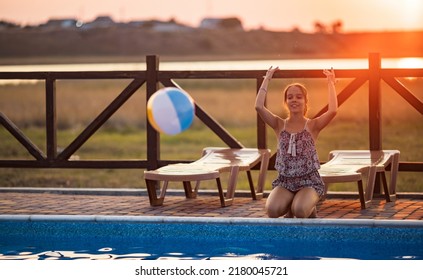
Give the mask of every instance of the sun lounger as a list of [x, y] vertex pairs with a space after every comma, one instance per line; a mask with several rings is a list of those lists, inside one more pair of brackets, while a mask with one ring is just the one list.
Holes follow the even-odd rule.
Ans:
[[[335, 150], [330, 152], [329, 157], [329, 161], [321, 165], [319, 172], [323, 179], [326, 185], [326, 192], [330, 183], [353, 182], [357, 182], [361, 206], [362, 210], [368, 207], [373, 197], [374, 188], [377, 176], [381, 175], [385, 196], [386, 202], [395, 201], [396, 197], [396, 184], [399, 162], [400, 151], [396, 150], [383, 150], [379, 151], [359, 150]], [[388, 187], [385, 173], [390, 165], [390, 183]], [[365, 192], [363, 189], [363, 178], [367, 176], [367, 184]]]
[[[266, 173], [269, 165], [270, 150], [266, 149], [243, 148], [238, 149], [215, 147], [204, 148], [202, 157], [198, 160], [191, 163], [187, 163], [173, 164], [156, 169], [144, 172], [150, 203], [153, 206], [159, 206], [163, 204], [168, 182], [173, 181], [182, 182], [183, 184], [186, 198], [196, 198], [200, 182], [206, 180], [216, 180], [220, 201], [222, 207], [228, 206], [232, 204], [238, 177], [239, 171], [246, 171], [247, 173], [252, 199], [262, 199]], [[226, 195], [224, 194], [220, 178], [223, 172], [229, 172], [229, 180]], [[260, 163], [257, 188], [255, 189], [251, 173], [251, 169]], [[196, 186], [192, 190], [191, 181], [196, 181]], [[161, 181], [163, 181], [159, 196], [156, 189], [160, 188]]]

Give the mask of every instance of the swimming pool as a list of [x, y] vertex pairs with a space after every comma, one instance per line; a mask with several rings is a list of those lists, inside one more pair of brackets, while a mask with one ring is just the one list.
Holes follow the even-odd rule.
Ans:
[[93, 216], [0, 215], [0, 259], [37, 259], [41, 260], [52, 259], [147, 259], [234, 259], [238, 258], [249, 259], [305, 260], [324, 259], [357, 259], [368, 260], [423, 259], [423, 221], [343, 220], [311, 219], [202, 218]]

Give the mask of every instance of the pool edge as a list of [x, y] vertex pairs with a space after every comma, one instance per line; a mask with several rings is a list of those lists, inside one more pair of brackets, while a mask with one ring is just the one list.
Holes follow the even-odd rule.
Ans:
[[287, 226], [292, 225], [337, 226], [354, 226], [377, 227], [423, 227], [423, 221], [417, 220], [398, 220], [350, 219], [297, 219], [281, 218], [277, 219], [265, 218], [225, 218], [205, 217], [153, 216], [132, 216], [88, 215], [0, 215], [0, 222], [10, 221], [33, 222], [41, 221], [48, 222], [106, 222], [114, 223], [118, 222], [125, 223], [194, 223], [217, 224], [225, 224], [229, 225], [234, 224], [255, 225], [283, 225]]

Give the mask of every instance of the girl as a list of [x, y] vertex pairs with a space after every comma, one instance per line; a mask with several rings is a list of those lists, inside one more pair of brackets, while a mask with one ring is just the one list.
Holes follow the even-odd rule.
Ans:
[[338, 107], [335, 86], [335, 74], [333, 69], [323, 71], [327, 78], [328, 86], [328, 96], [329, 102], [328, 111], [316, 118], [310, 120], [306, 117], [308, 101], [307, 90], [303, 85], [296, 83], [287, 86], [284, 92], [284, 101], [290, 114], [285, 120], [270, 111], [264, 106], [267, 92], [268, 85], [278, 67], [274, 68], [270, 67], [257, 94], [255, 107], [263, 121], [273, 129], [278, 139], [278, 145], [275, 166], [279, 176], [272, 182], [272, 190], [266, 202], [265, 208], [268, 216], [272, 218], [276, 218], [281, 216], [303, 218], [316, 217], [316, 206], [324, 192], [324, 184], [318, 172], [320, 165], [315, 146], [315, 142], [320, 131], [335, 117]]

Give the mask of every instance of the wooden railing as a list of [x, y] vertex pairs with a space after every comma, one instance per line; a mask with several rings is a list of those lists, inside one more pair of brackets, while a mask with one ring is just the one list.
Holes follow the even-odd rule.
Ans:
[[[135, 168], [154, 169], [161, 166], [180, 161], [160, 160], [160, 135], [147, 122], [147, 158], [136, 160], [70, 160], [71, 157], [140, 87], [146, 84], [146, 102], [159, 88], [159, 82], [164, 86], [178, 86], [172, 79], [254, 79], [258, 90], [266, 70], [210, 71], [159, 71], [159, 58], [155, 56], [146, 56], [146, 71], [115, 71], [93, 72], [0, 72], [0, 79], [20, 79], [43, 80], [45, 84], [45, 92], [46, 110], [45, 114], [46, 144], [46, 152], [40, 149], [2, 112], [0, 112], [0, 122], [28, 151], [35, 158], [31, 160], [8, 159], [0, 161], [0, 168], [103, 168], [116, 169]], [[68, 146], [58, 153], [57, 148], [56, 89], [56, 81], [70, 79], [132, 79], [130, 83]], [[381, 69], [381, 59], [379, 54], [369, 54], [369, 69], [337, 70], [336, 74], [338, 78], [354, 78], [338, 95], [338, 101], [340, 106], [365, 83], [369, 81], [369, 150], [382, 150], [381, 115], [381, 101], [382, 97], [380, 86], [382, 79], [423, 116], [423, 103], [399, 81], [397, 77], [423, 77], [423, 69]], [[244, 146], [233, 136], [218, 122], [196, 103], [196, 116], [228, 146], [235, 148]], [[320, 70], [282, 70], [275, 73], [274, 79], [301, 78], [321, 78], [322, 74]], [[257, 147], [262, 148], [267, 148], [266, 126], [261, 119], [257, 116]], [[423, 162], [400, 162], [400, 171], [423, 172]], [[328, 107], [320, 109], [316, 116], [322, 114]], [[272, 161], [268, 168], [273, 168]]]

